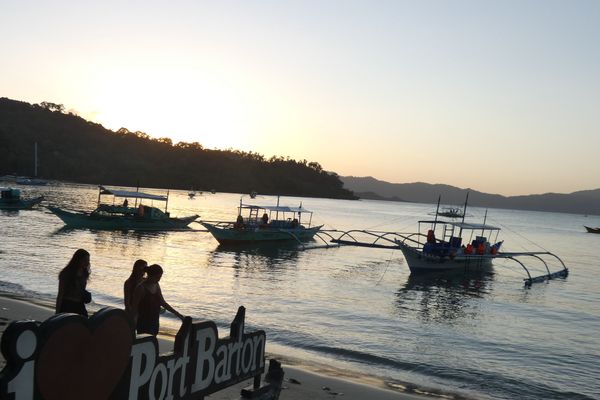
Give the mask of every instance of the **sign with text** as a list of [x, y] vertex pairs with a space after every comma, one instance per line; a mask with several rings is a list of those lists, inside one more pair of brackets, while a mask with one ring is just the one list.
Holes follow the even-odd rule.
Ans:
[[0, 374], [0, 399], [12, 400], [151, 399], [198, 399], [246, 379], [260, 377], [264, 369], [266, 335], [263, 331], [244, 333], [245, 308], [241, 306], [231, 325], [229, 337], [219, 339], [216, 324], [211, 321], [194, 322], [186, 317], [175, 339], [173, 352], [159, 355], [157, 338], [149, 335], [135, 335], [132, 323], [123, 310], [107, 308], [101, 310], [88, 319], [74, 314], [61, 314], [53, 316], [41, 324], [33, 321], [17, 321], [10, 324], [2, 335], [1, 350], [7, 364]]

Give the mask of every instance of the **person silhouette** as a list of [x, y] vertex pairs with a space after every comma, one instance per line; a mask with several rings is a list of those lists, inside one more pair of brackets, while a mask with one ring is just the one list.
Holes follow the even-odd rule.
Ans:
[[75, 313], [87, 317], [88, 313], [84, 304], [91, 302], [91, 293], [85, 289], [91, 273], [90, 262], [90, 253], [83, 249], [78, 249], [73, 255], [67, 266], [64, 267], [59, 274], [59, 284], [56, 302], [56, 313]]
[[160, 310], [161, 306], [175, 315], [183, 321], [184, 316], [167, 303], [163, 298], [159, 282], [163, 274], [163, 270], [161, 266], [157, 264], [153, 264], [146, 268], [147, 278], [140, 283], [135, 289], [132, 305], [133, 315], [136, 322], [136, 329], [138, 334], [145, 333], [153, 335], [157, 335], [159, 330], [159, 324]]
[[142, 282], [144, 278], [145, 270], [148, 265], [146, 261], [139, 258], [134, 264], [130, 275], [128, 279], [124, 282], [124, 302], [125, 310], [129, 315], [133, 317], [133, 305], [132, 305], [134, 294], [135, 288]]

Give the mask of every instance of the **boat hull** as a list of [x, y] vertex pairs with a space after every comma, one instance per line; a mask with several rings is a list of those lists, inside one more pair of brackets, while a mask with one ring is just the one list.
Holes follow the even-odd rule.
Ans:
[[447, 256], [442, 257], [434, 255], [425, 254], [421, 251], [402, 243], [397, 243], [402, 252], [410, 270], [411, 274], [450, 271], [468, 270], [469, 271], [487, 269], [491, 268], [494, 256], [490, 255], [478, 256], [479, 255], [458, 256], [451, 258]]
[[18, 210], [29, 209], [43, 201], [44, 197], [40, 196], [32, 199], [22, 200], [22, 199], [15, 202], [5, 201], [0, 201], [0, 210]]
[[147, 219], [134, 216], [129, 216], [93, 215], [86, 213], [79, 213], [66, 211], [56, 207], [48, 207], [48, 209], [63, 221], [68, 228], [82, 228], [104, 230], [124, 230], [147, 231], [162, 231], [187, 229], [189, 224], [198, 218], [198, 214], [183, 218]]
[[586, 229], [588, 233], [593, 233], [600, 234], [600, 228], [594, 228], [586, 226], [584, 226]]
[[269, 242], [300, 241], [307, 241], [312, 239], [316, 233], [320, 230], [322, 226], [318, 226], [309, 228], [293, 228], [288, 229], [284, 228], [255, 228], [247, 229], [225, 228], [211, 224], [202, 222], [201, 224], [208, 230], [219, 243], [228, 245], [235, 244], [243, 244]]

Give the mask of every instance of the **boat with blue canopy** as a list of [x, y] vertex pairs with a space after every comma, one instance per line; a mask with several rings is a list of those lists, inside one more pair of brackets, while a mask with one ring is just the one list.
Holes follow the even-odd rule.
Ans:
[[[58, 207], [48, 206], [48, 209], [63, 221], [68, 228], [83, 228], [109, 230], [163, 231], [185, 229], [199, 217], [195, 215], [179, 218], [171, 217], [167, 210], [168, 200], [168, 194], [164, 196], [133, 191], [108, 189], [99, 185], [98, 202], [97, 208], [91, 212], [77, 212], [64, 210]], [[154, 201], [165, 202], [164, 211], [152, 205]], [[102, 202], [104, 196], [112, 196], [112, 204]], [[123, 202], [114, 202], [118, 198], [125, 198]], [[133, 205], [128, 201], [133, 199]]]
[[[559, 257], [548, 251], [507, 252], [501, 251], [504, 241], [498, 239], [501, 228], [487, 224], [487, 210], [482, 223], [465, 222], [468, 194], [460, 221], [439, 219], [439, 198], [435, 219], [418, 220], [418, 231], [411, 233], [385, 232], [362, 230], [353, 230], [344, 232], [332, 242], [340, 244], [366, 247], [399, 249], [403, 254], [411, 274], [417, 274], [433, 272], [460, 271], [478, 271], [491, 268], [494, 260], [501, 259], [507, 259], [517, 262], [525, 271], [528, 277], [524, 280], [527, 287], [535, 282], [568, 276], [568, 269]], [[536, 277], [532, 277], [529, 270], [521, 260], [524, 256], [534, 258], [543, 264], [547, 273]], [[555, 272], [551, 272], [545, 257], [557, 260], [562, 268]]]
[[[244, 204], [241, 199], [238, 209], [238, 216], [235, 222], [214, 222], [204, 221], [200, 222], [215, 238], [221, 244], [234, 244], [288, 241], [304, 242], [312, 239], [323, 226], [311, 226], [313, 212], [304, 208], [301, 203], [298, 207], [281, 206], [278, 198], [276, 206]], [[302, 223], [302, 218], [308, 220], [306, 224]]]

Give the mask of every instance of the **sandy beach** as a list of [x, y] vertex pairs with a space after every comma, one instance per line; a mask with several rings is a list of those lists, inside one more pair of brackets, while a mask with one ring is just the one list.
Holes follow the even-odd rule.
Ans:
[[[338, 398], [348, 400], [374, 399], [379, 400], [419, 400], [435, 398], [440, 398], [440, 396], [427, 396], [415, 393], [400, 392], [386, 389], [384, 383], [367, 377], [339, 377], [332, 371], [313, 371], [294, 365], [289, 365], [283, 362], [283, 367], [285, 374], [284, 383], [280, 398], [289, 400], [312, 399], [331, 399]], [[10, 321], [30, 319], [42, 321], [53, 315], [53, 310], [47, 305], [32, 302], [27, 299], [17, 298], [0, 294], [0, 336]], [[210, 399], [225, 400], [239, 399], [241, 389], [251, 384], [251, 381], [246, 381], [209, 396]], [[160, 352], [171, 351], [174, 342], [170, 337], [160, 336]], [[5, 364], [4, 359], [0, 357], [0, 367], [3, 368]]]

